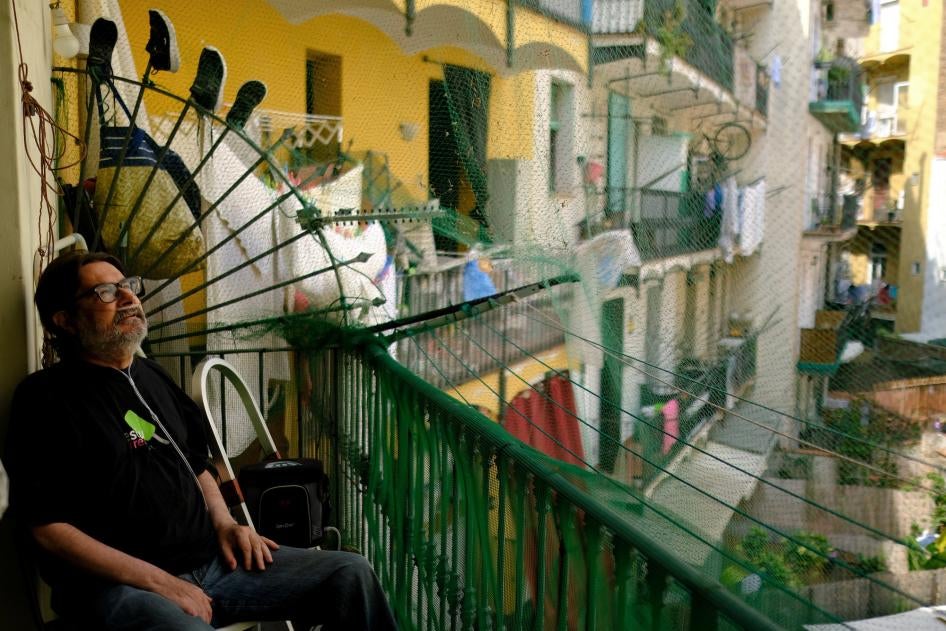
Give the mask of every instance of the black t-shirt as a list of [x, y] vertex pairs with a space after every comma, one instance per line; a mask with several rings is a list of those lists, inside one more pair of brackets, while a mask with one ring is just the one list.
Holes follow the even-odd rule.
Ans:
[[[208, 469], [208, 444], [203, 413], [155, 362], [136, 358], [127, 372], [74, 360], [63, 362], [28, 376], [14, 393], [7, 459], [10, 471], [12, 508], [25, 527], [58, 522], [67, 522], [93, 538], [177, 575], [208, 562], [216, 552], [215, 536], [206, 506], [195, 476]], [[41, 555], [40, 570], [53, 587], [83, 579], [83, 574], [63, 561]], [[180, 455], [164, 431], [168, 431], [181, 452]]]

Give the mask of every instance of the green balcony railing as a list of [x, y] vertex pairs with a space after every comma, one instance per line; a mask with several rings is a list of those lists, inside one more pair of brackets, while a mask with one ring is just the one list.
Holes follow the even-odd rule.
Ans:
[[816, 90], [815, 99], [809, 103], [809, 111], [831, 131], [835, 133], [854, 132], [859, 131], [861, 124], [861, 113], [863, 102], [863, 73], [855, 60], [845, 57], [839, 57], [829, 62], [816, 62], [813, 69]]
[[[274, 435], [286, 434], [286, 453], [321, 458], [331, 476], [334, 523], [340, 528], [344, 545], [367, 556], [378, 574], [403, 629], [773, 629], [834, 620], [760, 573], [761, 589], [750, 597], [718, 583], [713, 573], [692, 565], [663, 541], [668, 531], [691, 537], [690, 546], [704, 546], [733, 564], [742, 562], [690, 532], [688, 525], [650, 506], [631, 489], [595, 471], [554, 460], [523, 444], [495, 423], [431, 385], [394, 360], [380, 341], [349, 331], [330, 338], [343, 341], [341, 347], [251, 349], [222, 352], [258, 389], [273, 422], [273, 410], [283, 408], [288, 421]], [[204, 353], [157, 357], [185, 385], [191, 367]], [[220, 401], [224, 437], [240, 438], [233, 407], [223, 388]], [[293, 370], [268, 372], [286, 360]], [[289, 379], [283, 387], [272, 389], [274, 381]]]
[[602, 487], [618, 484], [608, 478], [550, 459], [519, 442], [498, 425], [426, 383], [389, 357], [382, 347], [370, 344], [334, 354], [334, 372], [340, 378], [337, 424], [342, 486], [338, 505], [347, 542], [368, 554], [388, 591], [405, 629], [569, 629], [713, 629], [731, 625], [753, 629], [774, 628], [773, 622], [675, 556], [635, 525], [633, 495], [614, 491], [624, 502], [608, 502]]

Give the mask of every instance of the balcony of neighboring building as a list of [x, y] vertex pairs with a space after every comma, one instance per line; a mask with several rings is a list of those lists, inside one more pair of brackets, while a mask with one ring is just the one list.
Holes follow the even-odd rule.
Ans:
[[890, 145], [890, 141], [898, 141], [905, 142], [908, 138], [910, 131], [915, 128], [918, 110], [908, 107], [882, 107], [868, 109], [860, 128], [857, 132], [842, 134], [838, 140], [847, 147], [871, 148], [878, 147], [884, 144]]
[[814, 328], [800, 328], [800, 342], [797, 369], [799, 373], [807, 375], [834, 375], [840, 366], [845, 348], [848, 342], [853, 340], [859, 320], [857, 310], [833, 310], [821, 309], [816, 312]]
[[656, 110], [685, 110], [693, 116], [708, 114], [733, 117], [737, 111], [743, 116], [750, 115], [754, 126], [763, 127], [768, 108], [768, 74], [764, 66], [750, 56], [746, 48], [736, 42], [717, 20], [715, 12], [699, 0], [597, 0], [594, 5], [592, 58], [596, 76], [612, 90], [617, 90], [632, 98], [646, 98]]
[[856, 236], [859, 205], [859, 198], [855, 195], [843, 195], [826, 194], [811, 197], [806, 222], [807, 226], [803, 234], [804, 239], [814, 239], [828, 243], [848, 241]]
[[[610, 230], [630, 230], [642, 262], [694, 253], [718, 248], [722, 216], [713, 212], [708, 217], [705, 211], [706, 193], [697, 191], [679, 192], [651, 189], [618, 189], [606, 188], [605, 193], [612, 202], [610, 208], [626, 208], [627, 210], [605, 210], [603, 216], [582, 225], [582, 237], [587, 239]], [[613, 200], [626, 200], [626, 204], [616, 204]]]
[[[900, 229], [909, 191], [915, 178], [904, 172], [904, 162], [906, 154], [906, 141], [903, 137], [881, 136], [875, 134], [868, 140], [844, 141], [841, 175], [846, 190], [855, 191], [859, 194], [859, 207], [857, 219], [859, 225], [874, 228], [882, 226]], [[907, 125], [903, 110], [899, 110], [884, 123], [888, 128], [881, 132], [895, 131]]]
[[716, 19], [705, 2], [697, 0], [596, 0], [591, 30], [597, 35], [645, 35], [657, 41], [670, 51], [726, 89], [731, 91], [733, 87], [733, 41]]
[[857, 218], [857, 225], [869, 228], [877, 228], [881, 227], [899, 229], [902, 225], [903, 208], [904, 202], [903, 195], [882, 190], [880, 191], [872, 191], [864, 195]]
[[863, 89], [862, 72], [856, 61], [849, 57], [840, 55], [829, 61], [816, 61], [813, 70], [812, 95], [809, 104], [809, 112], [833, 133], [855, 132], [861, 128], [861, 113], [863, 102]]

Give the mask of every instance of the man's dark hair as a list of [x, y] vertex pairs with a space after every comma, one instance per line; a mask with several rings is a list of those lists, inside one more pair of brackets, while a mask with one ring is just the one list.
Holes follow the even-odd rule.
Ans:
[[69, 252], [54, 259], [40, 276], [34, 298], [42, 325], [49, 335], [49, 341], [59, 357], [66, 358], [78, 350], [74, 336], [57, 325], [53, 319], [53, 315], [60, 311], [74, 312], [76, 304], [75, 297], [80, 288], [80, 269], [86, 265], [97, 262], [105, 262], [115, 267], [125, 276], [125, 268], [118, 259], [110, 254], [99, 252]]

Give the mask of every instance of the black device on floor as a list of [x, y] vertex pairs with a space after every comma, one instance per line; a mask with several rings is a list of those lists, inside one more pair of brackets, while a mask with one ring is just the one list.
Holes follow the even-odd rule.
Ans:
[[238, 478], [252, 519], [259, 533], [282, 545], [306, 548], [316, 545], [321, 541], [330, 513], [328, 478], [320, 460], [306, 458], [267, 461], [243, 467]]

